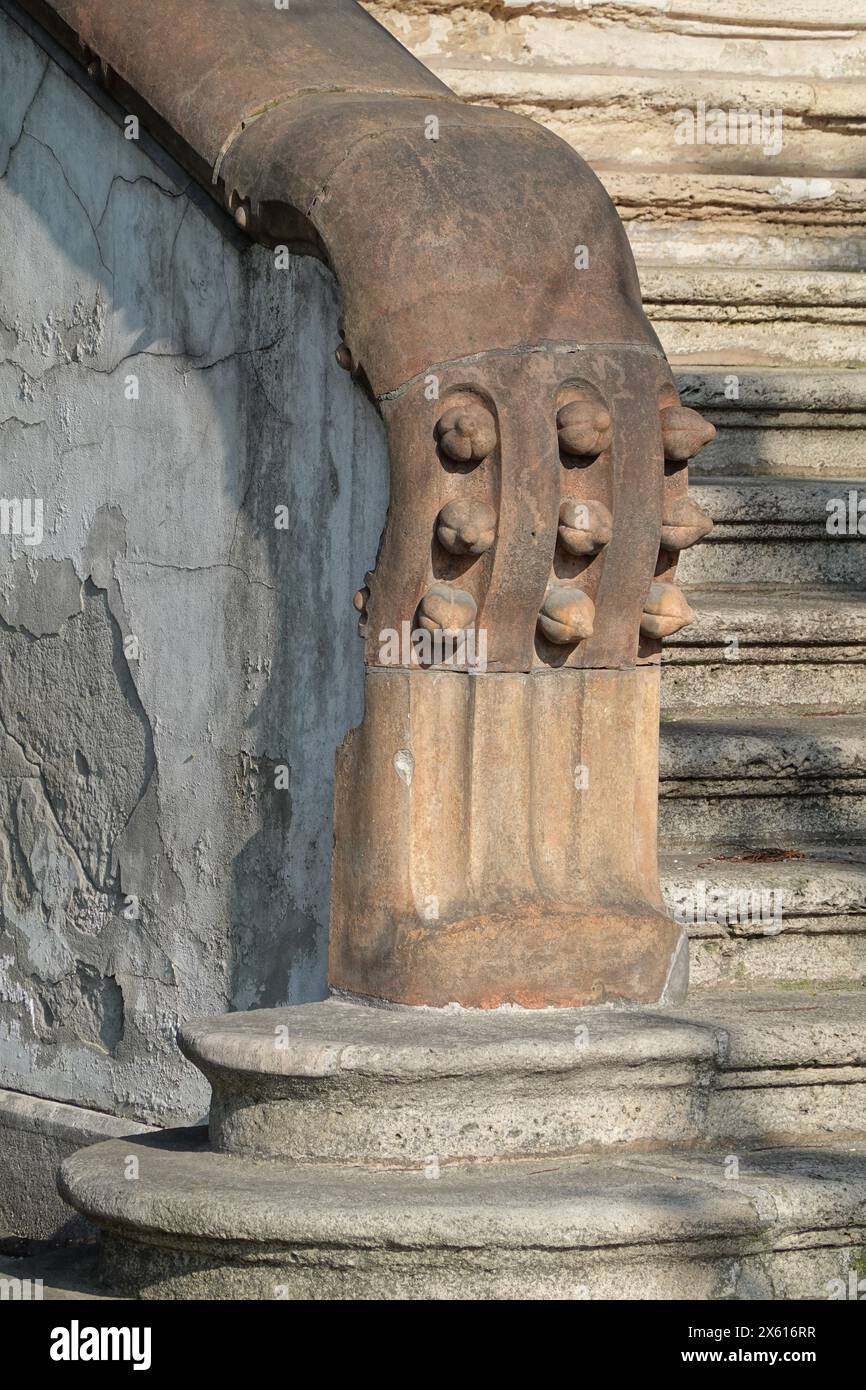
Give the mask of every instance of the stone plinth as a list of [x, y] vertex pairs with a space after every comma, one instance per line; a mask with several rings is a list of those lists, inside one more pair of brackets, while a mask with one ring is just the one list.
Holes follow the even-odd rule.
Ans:
[[210, 1140], [222, 1152], [302, 1163], [383, 1164], [414, 1168], [433, 1155], [442, 1162], [586, 1151], [603, 1146], [647, 1145], [698, 1136], [701, 1107], [696, 1101], [719, 1050], [717, 1030], [658, 1015], [564, 1009], [481, 1011], [371, 1008], [361, 1004], [332, 1000], [287, 1010], [264, 1010], [193, 1022], [182, 1031], [179, 1045], [211, 1083]]
[[[589, 1009], [470, 1011], [372, 1007], [338, 1001], [196, 1021], [184, 1028], [181, 1046], [214, 1086], [209, 1128], [111, 1140], [77, 1154], [64, 1165], [61, 1192], [105, 1232], [101, 1275], [112, 1289], [140, 1298], [303, 1299], [826, 1298], [829, 1278], [846, 1279], [851, 1248], [866, 1236], [862, 1133], [857, 1133], [866, 1081], [866, 1050], [856, 1036], [862, 1003], [852, 994], [828, 995], [820, 1009], [792, 1010], [789, 996], [719, 995], [682, 1011]], [[738, 1156], [737, 1181], [728, 1181], [730, 1154]]]

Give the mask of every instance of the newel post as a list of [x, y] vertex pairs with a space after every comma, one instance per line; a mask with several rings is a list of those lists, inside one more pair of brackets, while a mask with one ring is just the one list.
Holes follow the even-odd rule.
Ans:
[[430, 399], [420, 379], [384, 407], [392, 453], [392, 501], [378, 562], [358, 596], [367, 660], [365, 718], [337, 755], [330, 984], [353, 995], [414, 1004], [545, 1007], [616, 1001], [648, 1003], [682, 998], [688, 978], [687, 940], [661, 905], [656, 858], [660, 639], [688, 623], [690, 608], [672, 580], [678, 550], [706, 533], [708, 521], [687, 497], [684, 460], [710, 433], [693, 412], [679, 408], [663, 358], [639, 342], [562, 350], [548, 345], [497, 352], [439, 369], [439, 395]]
[[[332, 989], [352, 996], [419, 1005], [549, 1007], [613, 1001], [649, 1003], [682, 999], [689, 974], [687, 940], [661, 904], [656, 857], [660, 644], [693, 617], [673, 578], [679, 551], [704, 536], [712, 523], [687, 495], [687, 463], [715, 430], [679, 401], [662, 349], [643, 312], [633, 259], [615, 209], [595, 176], [569, 147], [536, 124], [432, 94], [430, 99], [381, 99], [374, 138], [354, 143], [310, 214], [344, 289], [345, 315], [338, 358], [375, 400], [386, 423], [391, 463], [391, 504], [376, 564], [356, 594], [366, 661], [366, 716], [338, 753], [329, 978]], [[278, 236], [273, 204], [260, 212], [265, 233]]]

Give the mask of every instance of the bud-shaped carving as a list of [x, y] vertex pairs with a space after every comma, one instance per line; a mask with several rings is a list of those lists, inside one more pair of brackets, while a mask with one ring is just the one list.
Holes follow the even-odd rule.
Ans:
[[613, 521], [609, 509], [599, 500], [578, 501], [567, 497], [560, 506], [558, 532], [561, 543], [566, 550], [576, 556], [594, 555], [611, 540], [613, 532]]
[[661, 426], [665, 460], [675, 462], [686, 462], [715, 437], [716, 431], [714, 426], [693, 409], [679, 405], [670, 405], [660, 410]]
[[713, 525], [712, 519], [700, 506], [686, 495], [666, 503], [661, 532], [661, 546], [670, 551], [679, 551], [695, 544], [705, 537], [712, 529]]
[[496, 424], [492, 413], [479, 403], [454, 407], [443, 413], [436, 426], [436, 434], [440, 448], [446, 456], [457, 462], [480, 462], [494, 450], [497, 440]]
[[457, 499], [446, 504], [438, 514], [436, 535], [441, 545], [449, 552], [456, 555], [479, 555], [488, 550], [494, 541], [497, 517], [494, 508], [486, 503], [470, 499], [461, 500]]
[[548, 591], [538, 619], [538, 625], [542, 633], [549, 641], [558, 645], [571, 645], [592, 635], [595, 613], [595, 607], [588, 594], [576, 587], [553, 587]]
[[654, 581], [650, 588], [640, 625], [640, 631], [646, 636], [659, 639], [669, 636], [693, 622], [695, 616], [682, 591], [673, 583], [662, 581]]
[[473, 625], [477, 612], [476, 600], [467, 591], [445, 584], [436, 584], [431, 587], [419, 605], [417, 619], [419, 626], [431, 632], [439, 631], [454, 632], [464, 631]]
[[594, 458], [610, 447], [612, 436], [610, 414], [600, 402], [592, 398], [588, 392], [582, 392], [579, 397], [562, 406], [557, 414], [558, 443], [562, 451], [572, 456]]

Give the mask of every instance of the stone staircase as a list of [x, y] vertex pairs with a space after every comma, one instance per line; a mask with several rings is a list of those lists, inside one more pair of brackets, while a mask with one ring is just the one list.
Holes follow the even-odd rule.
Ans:
[[[862, 478], [866, 475], [866, 373], [860, 368], [758, 366], [737, 364], [728, 366], [680, 368], [676, 375], [682, 401], [709, 417], [718, 429], [717, 438], [701, 453], [698, 470], [703, 478], [724, 476], [782, 478]], [[782, 323], [780, 335], [788, 333], [802, 349], [802, 338]]]
[[[862, 499], [862, 428], [856, 428], [862, 373], [794, 373], [772, 369], [738, 374], [741, 401], [719, 404], [733, 367], [680, 374], [683, 396], [708, 408], [720, 432], [701, 458], [692, 494], [714, 516], [715, 530], [702, 545], [682, 554], [679, 574], [698, 620], [666, 644], [663, 663], [660, 835], [663, 884], [670, 907], [683, 909], [692, 937], [692, 988], [751, 982], [790, 987], [866, 982], [866, 534], [830, 535], [827, 505], [854, 492]], [[770, 913], [717, 911], [702, 921], [707, 892], [719, 903], [757, 905], [764, 894]], [[833, 460], [815, 436], [826, 433], [847, 446], [836, 450], [835, 478], [826, 474]], [[802, 437], [801, 477], [789, 476]], [[775, 425], [763, 428], [755, 403]], [[739, 458], [740, 475], [729, 473], [732, 458]], [[760, 441], [775, 430], [770, 447]]]
[[[691, 993], [706, 988], [748, 986], [808, 993], [835, 987], [861, 987], [866, 971], [866, 865], [861, 854], [847, 846], [831, 845], [798, 850], [771, 847], [763, 850], [728, 850], [718, 847], [670, 849], [661, 855], [663, 889], [671, 911], [681, 910], [690, 934]], [[720, 894], [713, 902], [736, 903], [736, 910], [717, 912], [715, 920], [699, 909], [710, 894]], [[765, 921], [749, 908], [766, 900], [770, 903]], [[740, 907], [745, 895], [748, 906], [744, 913]], [[866, 1016], [866, 996], [861, 1006]]]

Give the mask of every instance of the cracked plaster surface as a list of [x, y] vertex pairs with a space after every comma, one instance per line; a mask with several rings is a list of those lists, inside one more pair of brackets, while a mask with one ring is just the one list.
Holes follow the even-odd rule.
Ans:
[[[361, 713], [362, 667], [351, 596], [373, 561], [387, 503], [387, 456], [379, 418], [333, 361], [340, 301], [334, 281], [317, 262], [296, 259], [280, 272], [267, 250], [244, 246], [192, 197], [184, 175], [149, 155], [4, 13], [0, 12], [0, 455], [3, 497], [43, 499], [45, 535], [37, 546], [0, 534], [0, 1086], [159, 1123], [200, 1117], [207, 1087], [175, 1049], [174, 1030], [190, 1016], [318, 998], [324, 993], [333, 751]], [[275, 789], [275, 769], [288, 767], [288, 789]], [[273, 525], [277, 507], [287, 507], [288, 528]]]

